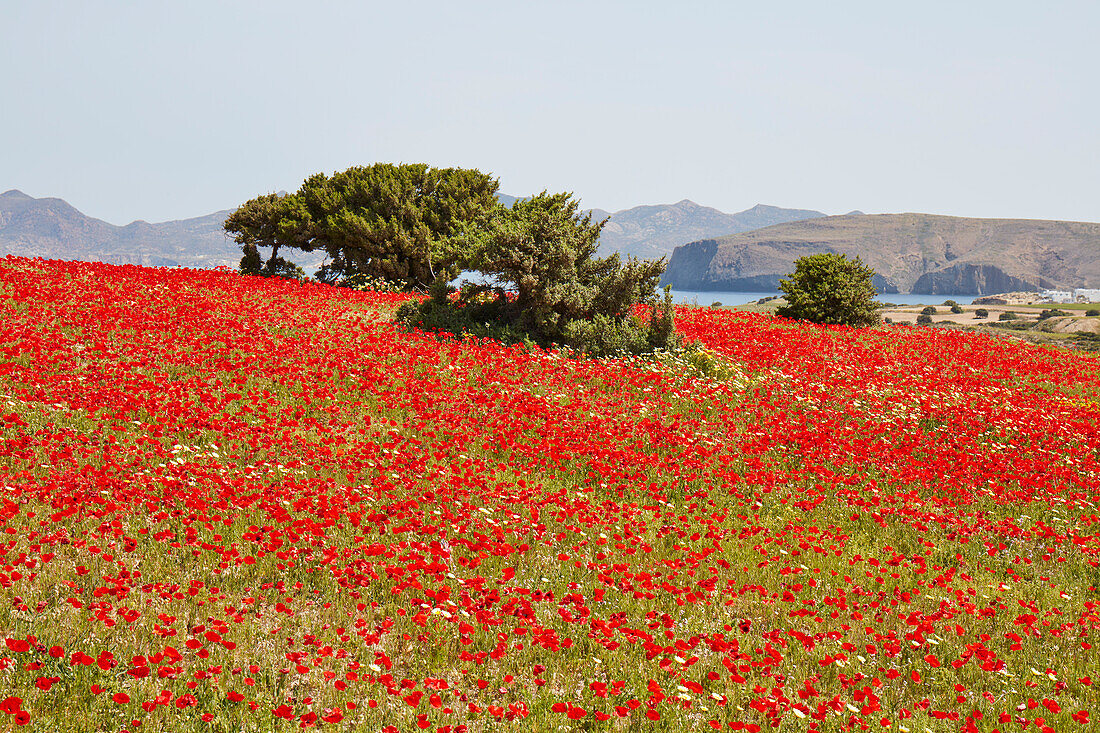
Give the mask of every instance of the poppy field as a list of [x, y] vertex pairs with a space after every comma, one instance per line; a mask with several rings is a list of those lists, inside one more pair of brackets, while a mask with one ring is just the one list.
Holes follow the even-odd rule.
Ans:
[[902, 327], [849, 330], [713, 309], [678, 308], [677, 326], [699, 349], [649, 358], [582, 360], [557, 352], [439, 338], [394, 327], [390, 317], [404, 297], [229, 273], [9, 258], [0, 260], [0, 730], [261, 731], [690, 731], [1088, 731], [1100, 726], [1100, 507], [1100, 364], [1095, 357], [958, 332]]

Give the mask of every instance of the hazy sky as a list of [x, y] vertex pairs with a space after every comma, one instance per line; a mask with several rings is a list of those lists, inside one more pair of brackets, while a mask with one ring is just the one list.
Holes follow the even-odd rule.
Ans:
[[234, 206], [261, 192], [296, 189], [307, 175], [381, 161], [472, 167], [495, 174], [508, 194], [571, 190], [588, 206], [611, 210], [686, 198], [733, 213], [759, 202], [835, 213], [912, 211], [974, 216], [1100, 220], [1100, 2], [936, 2], [648, 2], [301, 2], [0, 0], [0, 188], [64, 198], [85, 212], [116, 224], [184, 218]]

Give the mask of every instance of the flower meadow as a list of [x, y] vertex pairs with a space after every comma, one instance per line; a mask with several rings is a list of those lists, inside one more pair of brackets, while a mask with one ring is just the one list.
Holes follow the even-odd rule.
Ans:
[[582, 360], [560, 353], [406, 333], [389, 320], [403, 297], [213, 272], [9, 258], [0, 260], [0, 729], [208, 731], [355, 730], [455, 733], [496, 730], [1089, 731], [1100, 725], [1098, 637], [1100, 633], [1100, 363], [1093, 357], [959, 332], [892, 327], [856, 331], [713, 309], [680, 308], [677, 325], [697, 350], [641, 359]]

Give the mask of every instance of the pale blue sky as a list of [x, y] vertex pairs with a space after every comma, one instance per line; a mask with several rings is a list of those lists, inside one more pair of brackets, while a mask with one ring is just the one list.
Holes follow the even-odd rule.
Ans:
[[296, 189], [307, 175], [381, 161], [476, 167], [496, 174], [507, 193], [572, 190], [589, 206], [611, 209], [688, 199], [733, 212], [759, 202], [835, 213], [915, 211], [956, 215], [1100, 220], [1100, 2], [844, 2], [415, 2], [143, 2], [0, 0], [0, 191], [16, 187], [34, 196], [57, 196], [110, 223], [191, 217], [234, 206], [263, 191]]

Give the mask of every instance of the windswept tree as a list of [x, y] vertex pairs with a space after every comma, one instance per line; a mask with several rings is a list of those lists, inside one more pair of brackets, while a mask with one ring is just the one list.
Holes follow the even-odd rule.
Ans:
[[[316, 248], [307, 224], [308, 216], [296, 197], [271, 193], [257, 197], [248, 201], [227, 217], [224, 227], [241, 247], [243, 254], [239, 270], [246, 274], [285, 274], [295, 267], [279, 256], [279, 248], [296, 249], [309, 253]], [[271, 251], [265, 263], [260, 252], [259, 247], [270, 247]]]
[[423, 164], [396, 165], [380, 163], [365, 167], [356, 167], [331, 175], [317, 174], [305, 180], [297, 192], [284, 196], [270, 194], [250, 200], [226, 220], [225, 228], [243, 248], [242, 272], [255, 267], [259, 247], [271, 247], [270, 263], [277, 262], [279, 247], [295, 248], [306, 252], [324, 250], [328, 261], [318, 276], [330, 283], [362, 275], [408, 289], [425, 288], [441, 275], [451, 280], [458, 272], [466, 231], [485, 225], [493, 211], [501, 206], [495, 196], [499, 185], [496, 179], [475, 169], [433, 168]]

